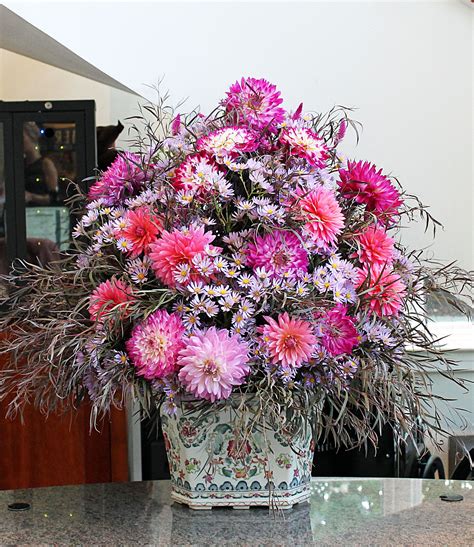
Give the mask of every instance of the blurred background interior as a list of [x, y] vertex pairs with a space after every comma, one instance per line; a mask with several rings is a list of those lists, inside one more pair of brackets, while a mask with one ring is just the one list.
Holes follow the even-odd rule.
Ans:
[[[111, 164], [117, 151], [129, 147], [130, 119], [155, 92], [143, 84], [154, 84], [162, 73], [176, 103], [188, 94], [193, 99], [185, 105], [190, 109], [199, 102], [204, 110], [216, 101], [218, 92], [242, 74], [268, 78], [280, 87], [290, 102], [293, 96], [308, 96], [307, 110], [326, 110], [336, 103], [361, 108], [354, 116], [364, 121], [365, 135], [356, 155], [363, 159], [365, 154], [396, 173], [406, 188], [432, 205], [432, 214], [446, 225], [435, 245], [420, 227], [407, 240], [449, 260], [458, 260], [463, 268], [473, 268], [472, 89], [472, 14], [465, 2], [416, 3], [344, 3], [346, 13], [339, 23], [339, 44], [309, 30], [317, 23], [319, 29], [329, 28], [337, 16], [333, 6], [341, 3], [275, 3], [270, 13], [263, 4], [252, 6], [254, 20], [266, 22], [248, 43], [215, 52], [216, 43], [225, 38], [224, 20], [245, 20], [252, 26], [247, 4], [219, 4], [212, 7], [215, 23], [198, 44], [192, 43], [193, 28], [180, 28], [180, 39], [172, 38], [173, 22], [179, 15], [179, 2], [147, 4], [142, 9], [152, 11], [148, 20], [156, 22], [145, 29], [141, 50], [151, 52], [137, 61], [127, 31], [148, 23], [137, 19], [137, 4], [74, 3], [63, 6], [47, 2], [0, 6], [0, 272], [5, 272], [15, 257], [46, 264], [68, 248], [74, 219], [65, 203], [71, 192], [70, 180], [84, 186], [83, 180]], [[0, 405], [0, 489], [81, 483], [168, 478], [163, 438], [132, 408], [114, 412], [99, 431], [90, 432], [87, 402], [77, 413], [45, 417], [29, 405], [22, 420], [5, 421], [6, 402]], [[313, 473], [319, 476], [394, 476], [467, 478], [469, 471], [460, 454], [459, 442], [465, 442], [472, 454], [474, 447], [474, 414], [466, 414], [466, 424], [457, 421], [443, 453], [431, 445], [423, 458], [416, 451], [424, 448], [423, 431], [415, 432], [416, 443], [407, 445], [399, 455], [388, 427], [381, 435], [379, 452], [359, 450], [335, 453], [329, 443], [318, 445]], [[459, 361], [458, 376], [474, 380], [474, 332], [472, 326], [444, 306], [441, 300], [429, 303], [430, 318]], [[474, 413], [474, 394], [452, 386], [440, 376], [432, 378], [437, 392], [454, 400], [451, 404]], [[190, 21], [197, 26], [209, 16], [209, 5], [201, 3], [200, 8], [190, 3]], [[300, 26], [305, 39], [297, 43], [288, 31]], [[348, 142], [347, 154], [352, 155], [356, 143]], [[98, 33], [95, 21], [104, 26]]]

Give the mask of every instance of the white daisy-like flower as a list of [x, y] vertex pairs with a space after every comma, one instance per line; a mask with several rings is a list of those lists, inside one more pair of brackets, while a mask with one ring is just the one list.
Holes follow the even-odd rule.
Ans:
[[206, 285], [203, 289], [204, 293], [209, 297], [216, 297], [218, 294], [217, 289], [215, 286], [211, 285]]
[[217, 256], [214, 261], [214, 265], [217, 271], [222, 271], [224, 270], [228, 267], [229, 263], [227, 260], [220, 256]]
[[176, 197], [177, 202], [183, 205], [187, 205], [191, 203], [194, 199], [194, 192], [190, 191], [181, 190], [177, 192]]
[[183, 264], [178, 264], [178, 265], [175, 270], [174, 275], [176, 282], [181, 283], [185, 283], [189, 280], [191, 272], [191, 268], [189, 264], [185, 263], [181, 263]]
[[241, 275], [240, 276], [238, 280], [238, 285], [243, 288], [250, 287], [251, 287], [252, 283], [254, 279], [250, 274], [245, 273]]
[[190, 293], [196, 295], [202, 294], [204, 290], [204, 286], [203, 282], [199, 281], [192, 281], [188, 284], [187, 288]]
[[219, 307], [213, 302], [209, 300], [205, 302], [203, 311], [210, 318], [216, 316], [219, 311]]
[[208, 256], [196, 255], [193, 259], [193, 263], [198, 272], [202, 275], [206, 277], [213, 273], [215, 269], [213, 263]]
[[240, 303], [238, 313], [242, 314], [244, 318], [248, 319], [249, 318], [255, 313], [255, 308], [253, 304], [250, 300], [246, 299], [243, 299]]
[[221, 249], [217, 247], [214, 247], [210, 245], [206, 245], [204, 249], [204, 253], [205, 252], [207, 256], [212, 257], [217, 257], [221, 253]]
[[300, 281], [296, 284], [296, 286], [294, 290], [296, 295], [300, 297], [306, 296], [309, 292], [308, 288], [306, 284]]
[[232, 265], [228, 268], [227, 268], [222, 272], [226, 275], [225, 276], [232, 279], [238, 277], [239, 273], [238, 269], [234, 267], [233, 268]]
[[186, 311], [186, 307], [184, 302], [183, 300], [179, 300], [175, 302], [173, 306], [173, 311], [181, 315]]
[[229, 286], [228, 285], [224, 286], [225, 285], [221, 285], [216, 287], [215, 288], [218, 297], [226, 297], [230, 295], [231, 294], [231, 290]]
[[198, 328], [200, 327], [201, 322], [198, 316], [193, 314], [184, 314], [182, 319], [184, 325], [187, 330], [193, 331]]
[[114, 221], [113, 225], [115, 230], [120, 232], [121, 231], [122, 231], [127, 227], [128, 223], [125, 218], [121, 217]]
[[257, 267], [255, 270], [255, 274], [260, 280], [264, 280], [269, 278], [270, 277], [270, 273], [263, 267]]
[[99, 219], [99, 213], [97, 209], [91, 209], [87, 214], [83, 216], [81, 220], [82, 224], [86, 227], [89, 226]]
[[120, 238], [119, 238], [116, 244], [117, 249], [124, 253], [129, 252], [131, 247], [131, 244], [126, 238], [122, 237]]

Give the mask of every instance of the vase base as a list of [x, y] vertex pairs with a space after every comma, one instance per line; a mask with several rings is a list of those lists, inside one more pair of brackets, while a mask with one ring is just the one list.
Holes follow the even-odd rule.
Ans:
[[212, 510], [213, 508], [226, 507], [238, 510], [248, 510], [253, 507], [263, 507], [286, 510], [291, 509], [296, 505], [309, 501], [310, 495], [309, 488], [300, 492], [292, 493], [285, 491], [273, 492], [271, 498], [264, 492], [253, 493], [247, 492], [241, 495], [235, 492], [223, 493], [220, 496], [217, 492], [213, 497], [196, 497], [191, 493], [184, 494], [173, 490], [171, 493], [171, 497], [174, 502], [187, 506], [193, 510]]

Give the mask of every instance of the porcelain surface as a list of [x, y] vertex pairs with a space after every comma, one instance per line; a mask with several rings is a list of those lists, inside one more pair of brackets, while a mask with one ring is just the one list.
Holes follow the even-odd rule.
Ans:
[[[332, 545], [474, 545], [474, 483], [466, 481], [444, 481], [408, 479], [312, 479], [310, 503], [296, 507], [293, 511], [273, 513], [262, 508], [239, 511], [225, 509], [197, 512], [171, 502], [171, 483], [165, 481], [103, 484], [10, 491], [0, 491], [0, 544], [81, 544], [86, 545], [109, 544], [119, 545], [143, 544], [168, 546], [243, 545], [294, 546], [319, 544]], [[14, 513], [7, 510], [7, 504], [26, 501], [32, 505], [30, 511]], [[439, 496], [444, 494], [462, 494], [464, 501], [449, 503], [441, 501]]]
[[296, 504], [307, 501], [310, 495], [309, 488], [314, 450], [310, 426], [296, 435], [278, 434], [269, 428], [264, 430], [254, 428], [253, 434], [244, 439], [239, 433], [244, 428], [236, 422], [234, 409], [226, 407], [203, 416], [193, 403], [184, 403], [182, 411], [180, 406], [176, 415], [170, 416], [163, 414], [161, 418], [171, 477], [173, 499], [194, 509], [208, 509], [228, 506], [242, 509], [258, 506], [267, 506], [290, 509]]

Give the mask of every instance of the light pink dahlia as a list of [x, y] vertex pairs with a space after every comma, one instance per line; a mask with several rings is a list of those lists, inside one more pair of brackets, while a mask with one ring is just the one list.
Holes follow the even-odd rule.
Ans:
[[247, 78], [243, 78], [232, 85], [227, 93], [227, 97], [221, 102], [228, 112], [235, 114], [235, 122], [239, 124], [247, 124], [255, 130], [260, 131], [264, 129], [275, 130], [275, 127], [284, 120], [285, 110], [281, 107], [282, 99], [276, 86], [263, 79]]
[[387, 316], [396, 316], [402, 308], [406, 294], [406, 287], [399, 275], [394, 272], [389, 268], [374, 267], [370, 269], [366, 267], [358, 270], [357, 287], [362, 289], [365, 293], [360, 297], [367, 301], [370, 309], [380, 317]]
[[340, 206], [336, 199], [334, 192], [328, 188], [318, 187], [299, 199], [297, 203], [300, 210], [302, 220], [306, 222], [305, 227], [319, 245], [327, 248], [336, 241], [338, 236], [342, 231], [344, 227], [344, 217]]
[[290, 317], [286, 312], [279, 315], [276, 321], [270, 317], [265, 317], [267, 324], [260, 328], [262, 335], [263, 342], [269, 353], [272, 362], [277, 365], [297, 368], [309, 361], [314, 350], [317, 340], [313, 332], [312, 326], [309, 322], [299, 319]]
[[389, 236], [385, 230], [374, 225], [367, 228], [364, 232], [357, 237], [359, 247], [358, 254], [359, 260], [370, 267], [377, 266], [382, 266], [392, 263], [394, 256], [394, 240]]
[[231, 336], [227, 329], [218, 329], [212, 327], [206, 330], [198, 331], [187, 340], [184, 348], [180, 351], [178, 364], [181, 368], [179, 372], [179, 379], [187, 391], [197, 397], [214, 402], [221, 399], [227, 399], [230, 395], [234, 386], [241, 385], [250, 371], [248, 363], [248, 345], [236, 336]]
[[289, 149], [290, 154], [305, 159], [311, 165], [320, 168], [324, 167], [329, 156], [328, 149], [323, 139], [318, 136], [315, 132], [307, 128], [292, 127], [283, 129], [279, 138], [280, 142]]
[[[214, 235], [210, 232], [204, 232], [204, 227], [192, 227], [184, 231], [181, 231], [176, 229], [171, 232], [167, 231], [163, 231], [160, 238], [154, 243], [150, 244], [150, 252], [149, 256], [156, 275], [164, 284], [170, 287], [176, 286], [175, 274], [177, 267], [186, 264], [192, 267], [193, 258], [203, 253], [208, 245], [214, 240]], [[196, 280], [192, 275], [189, 280]]]
[[101, 283], [93, 292], [90, 297], [88, 310], [92, 321], [103, 321], [110, 315], [118, 314], [122, 317], [126, 317], [129, 312], [129, 304], [134, 300], [132, 288], [122, 281], [114, 278]]
[[393, 217], [397, 215], [399, 208], [402, 204], [399, 192], [393, 185], [387, 177], [382, 174], [382, 169], [377, 171], [376, 166], [368, 162], [360, 162], [349, 161], [346, 169], [339, 169], [341, 195], [348, 199], [353, 199], [360, 204], [365, 204], [367, 211], [373, 213], [382, 221], [386, 223], [391, 221]]
[[177, 360], [178, 354], [184, 344], [183, 337], [185, 329], [180, 317], [176, 313], [169, 314], [164, 310], [158, 310], [134, 327], [130, 337], [126, 343], [126, 348], [132, 362], [137, 370], [137, 374], [147, 379], [162, 378], [168, 376], [177, 370]]
[[359, 334], [355, 326], [355, 320], [347, 314], [347, 306], [338, 304], [321, 317], [320, 330], [323, 346], [331, 356], [336, 356], [344, 354], [350, 354], [355, 346], [359, 343]]
[[252, 130], [242, 127], [233, 126], [218, 129], [199, 139], [196, 143], [196, 147], [197, 151], [204, 152], [214, 155], [218, 158], [231, 157], [236, 157], [242, 153], [255, 151], [258, 147], [258, 135]]
[[297, 235], [289, 231], [276, 231], [261, 236], [257, 236], [254, 241], [249, 244], [246, 249], [246, 264], [254, 269], [262, 267], [274, 277], [289, 272], [306, 271], [308, 266], [308, 255]]
[[103, 199], [105, 204], [111, 206], [120, 204], [125, 198], [130, 196], [143, 187], [147, 181], [151, 180], [153, 172], [150, 166], [146, 167], [142, 167], [141, 157], [136, 154], [128, 152], [125, 152], [118, 155], [112, 164], [102, 174], [99, 180], [90, 188], [88, 196], [89, 200]]
[[152, 213], [148, 207], [143, 206], [133, 210], [129, 210], [125, 217], [126, 227], [120, 231], [118, 235], [125, 238], [130, 244], [131, 257], [136, 258], [142, 253], [147, 253], [151, 243], [155, 242], [159, 233], [163, 227], [163, 223], [161, 219]]

